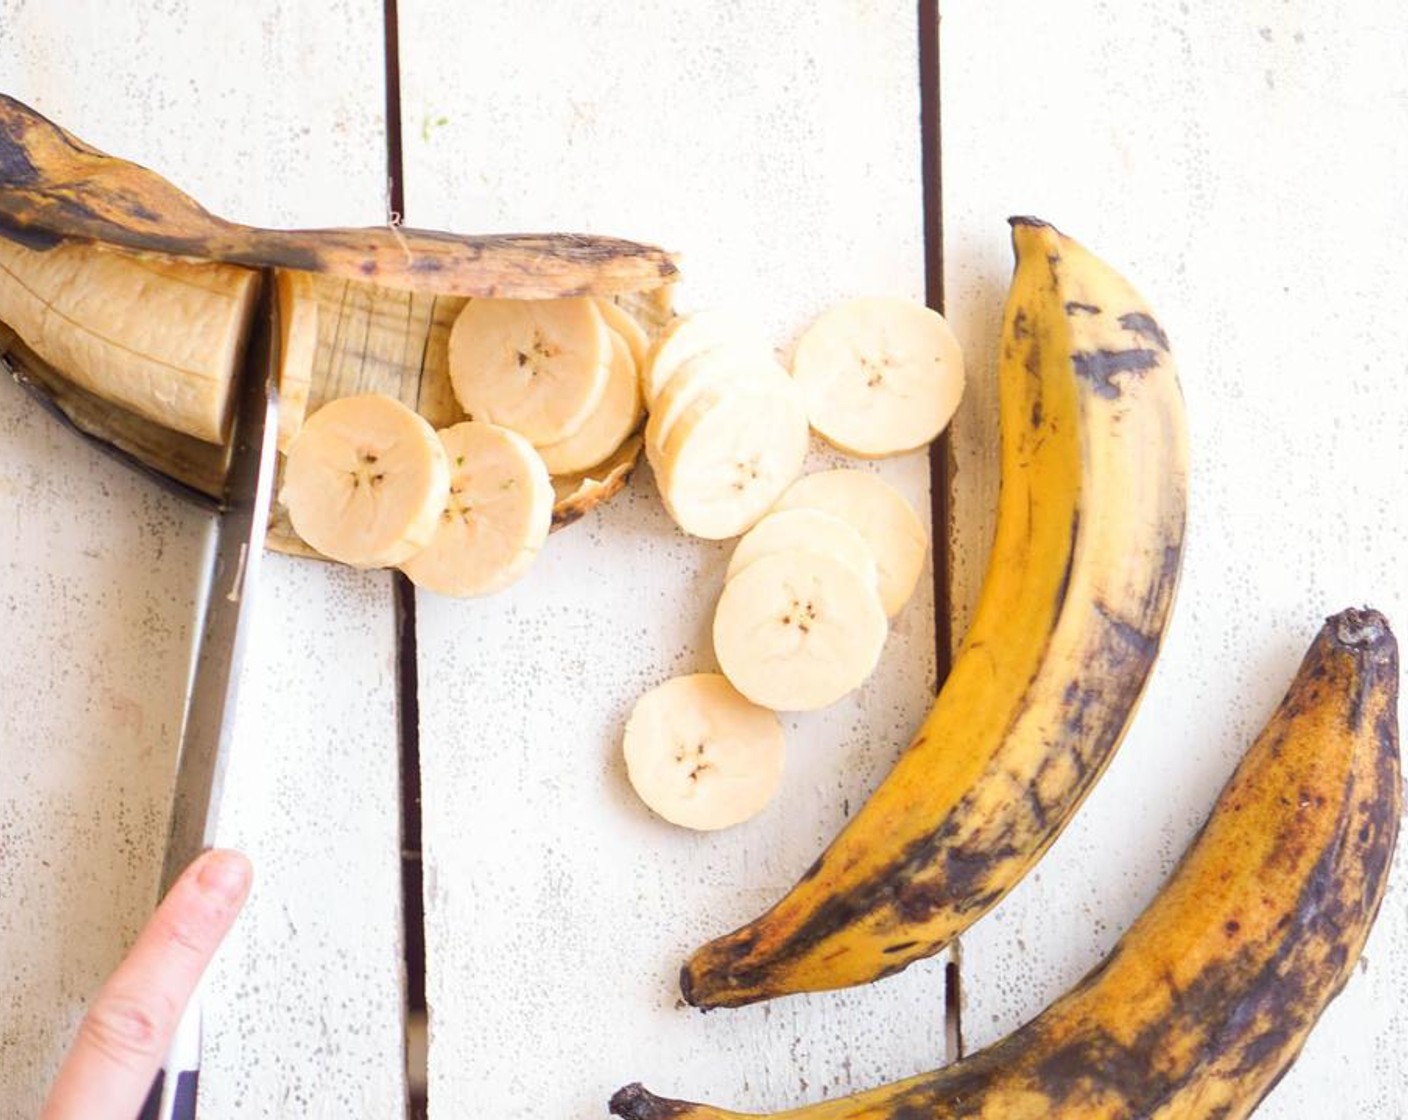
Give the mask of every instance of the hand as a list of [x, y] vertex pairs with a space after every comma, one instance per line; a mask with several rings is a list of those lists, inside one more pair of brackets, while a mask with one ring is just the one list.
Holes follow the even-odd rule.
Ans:
[[155, 912], [123, 962], [102, 987], [82, 1023], [45, 1104], [40, 1120], [93, 1120], [98, 1117], [122, 1120], [136, 1116], [162, 1063], [170, 1038], [201, 976], [242, 907], [249, 890], [252, 873], [248, 860], [237, 852], [215, 850], [202, 855], [182, 874]]

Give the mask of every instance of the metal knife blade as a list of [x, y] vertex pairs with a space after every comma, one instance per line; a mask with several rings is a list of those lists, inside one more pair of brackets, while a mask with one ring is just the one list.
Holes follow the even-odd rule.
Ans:
[[181, 735], [169, 836], [162, 871], [159, 897], [164, 896], [177, 877], [204, 849], [211, 847], [230, 741], [250, 606], [262, 559], [274, 482], [277, 433], [277, 388], [280, 329], [273, 273], [265, 271], [247, 351], [234, 388], [233, 418], [224, 497], [218, 514], [215, 548]]

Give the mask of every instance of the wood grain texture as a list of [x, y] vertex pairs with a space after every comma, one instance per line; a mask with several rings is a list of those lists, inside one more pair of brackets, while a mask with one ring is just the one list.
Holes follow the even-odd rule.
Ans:
[[[678, 1007], [677, 970], [688, 950], [760, 911], [789, 887], [888, 768], [929, 706], [934, 678], [931, 576], [894, 625], [878, 674], [856, 695], [824, 712], [785, 719], [789, 757], [781, 795], [760, 818], [720, 835], [690, 834], [653, 817], [630, 791], [619, 752], [623, 721], [640, 693], [673, 674], [713, 668], [708, 629], [731, 546], [683, 538], [664, 513], [646, 468], [625, 492], [552, 541], [526, 580], [495, 599], [457, 602], [422, 594], [418, 601], [430, 1016], [431, 1115], [598, 1116], [614, 1089], [633, 1079], [754, 1109], [825, 1098], [934, 1064], [944, 1052], [942, 967], [935, 962], [876, 987], [703, 1016]], [[495, 229], [565, 226], [651, 241], [681, 255], [678, 308], [729, 307], [757, 324], [784, 350], [815, 313], [840, 298], [872, 292], [923, 295], [915, 7], [897, 0], [821, 6], [788, 1], [741, 8], [678, 2], [618, 9], [561, 2], [535, 5], [529, 49], [522, 6], [502, 1], [467, 8], [442, 0], [401, 7], [407, 218], [417, 223]], [[928, 462], [919, 454], [875, 466], [928, 515]], [[818, 451], [814, 465], [839, 461]]]
[[[1408, 299], [1408, 265], [1392, 235], [1408, 202], [1408, 118], [1398, 62], [1408, 51], [1408, 28], [1387, 6], [1046, 4], [1000, 3], [944, 6], [941, 43], [946, 293], [950, 319], [969, 352], [970, 391], [955, 423], [955, 634], [962, 636], [986, 561], [996, 494], [996, 407], [993, 380], [1002, 303], [1011, 266], [1005, 218], [1013, 212], [1043, 216], [1123, 270], [1159, 310], [1179, 361], [1191, 430], [1190, 519], [1182, 584], [1164, 650], [1134, 728], [1102, 783], [1034, 874], [964, 940], [965, 1036], [973, 1050], [1025, 1021], [1100, 959], [1151, 896], [1209, 809], [1217, 790], [1286, 687], [1302, 651], [1327, 613], [1367, 602], [1408, 628], [1408, 530], [1401, 501], [1408, 415], [1401, 308]], [[1400, 859], [1361, 967], [1312, 1035], [1301, 1059], [1256, 1115], [1271, 1118], [1398, 1117], [1408, 1096], [1407, 1016], [1400, 992], [1408, 966], [1408, 889]]]
[[[6, 657], [23, 648], [30, 674], [56, 683], [0, 736], [5, 804], [3, 959], [32, 965], [6, 984], [5, 1055], [0, 1060], [0, 1114], [31, 1114], [85, 999], [117, 959], [154, 902], [187, 669], [203, 520], [61, 431], [11, 390], [0, 397], [0, 417], [37, 448], [18, 475], [26, 489], [0, 503], [6, 600], [22, 605]], [[270, 556], [248, 653], [239, 726], [220, 825], [220, 839], [253, 855], [258, 883], [252, 900], [208, 978], [202, 1117], [401, 1117], [403, 1097], [394, 640], [389, 580]], [[381, 4], [366, 0], [220, 5], [87, 3], [81, 19], [59, 6], [0, 0], [0, 67], [6, 90], [103, 148], [159, 169], [218, 213], [264, 225], [373, 225], [385, 219]], [[35, 750], [35, 737], [69, 746]], [[0, 454], [18, 453], [7, 436]]]

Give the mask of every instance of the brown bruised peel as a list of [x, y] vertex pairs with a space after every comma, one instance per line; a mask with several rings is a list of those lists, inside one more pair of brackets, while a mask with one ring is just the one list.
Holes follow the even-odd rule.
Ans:
[[670, 282], [678, 273], [672, 258], [661, 249], [615, 238], [570, 234], [461, 235], [402, 227], [373, 227], [362, 229], [274, 230], [236, 224], [213, 215], [161, 177], [141, 166], [97, 151], [14, 98], [0, 94], [0, 232], [33, 248], [47, 248], [63, 240], [103, 242], [145, 252], [262, 267], [284, 267], [434, 294], [544, 299], [568, 295], [611, 295], [650, 290]]

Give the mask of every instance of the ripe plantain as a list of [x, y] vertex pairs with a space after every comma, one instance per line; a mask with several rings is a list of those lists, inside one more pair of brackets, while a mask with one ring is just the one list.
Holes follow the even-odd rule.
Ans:
[[1186, 438], [1181, 397], [1166, 337], [1140, 296], [1110, 267], [1043, 221], [1012, 219], [1016, 265], [1006, 309], [998, 374], [1002, 433], [1002, 485], [994, 550], [975, 617], [948, 679], [918, 734], [883, 783], [796, 886], [765, 915], [697, 950], [681, 971], [684, 999], [701, 1007], [737, 1006], [790, 993], [873, 982], [939, 950], [1007, 894], [1054, 840], [1106, 767], [1131, 718], [1157, 653], [1180, 567], [1186, 503]]
[[[1221, 793], [1211, 815], [1156, 898], [1114, 948], [1074, 989], [1005, 1039], [947, 1068], [851, 1096], [776, 1114], [777, 1120], [1034, 1120], [1044, 1118], [1187, 1120], [1247, 1118], [1293, 1062], [1319, 1015], [1353, 972], [1383, 897], [1402, 810], [1397, 718], [1398, 665], [1396, 641], [1380, 613], [1350, 609], [1325, 622], [1285, 697]], [[660, 1098], [633, 1084], [612, 1098], [611, 1112], [628, 1120], [737, 1120], [740, 1113]]]

